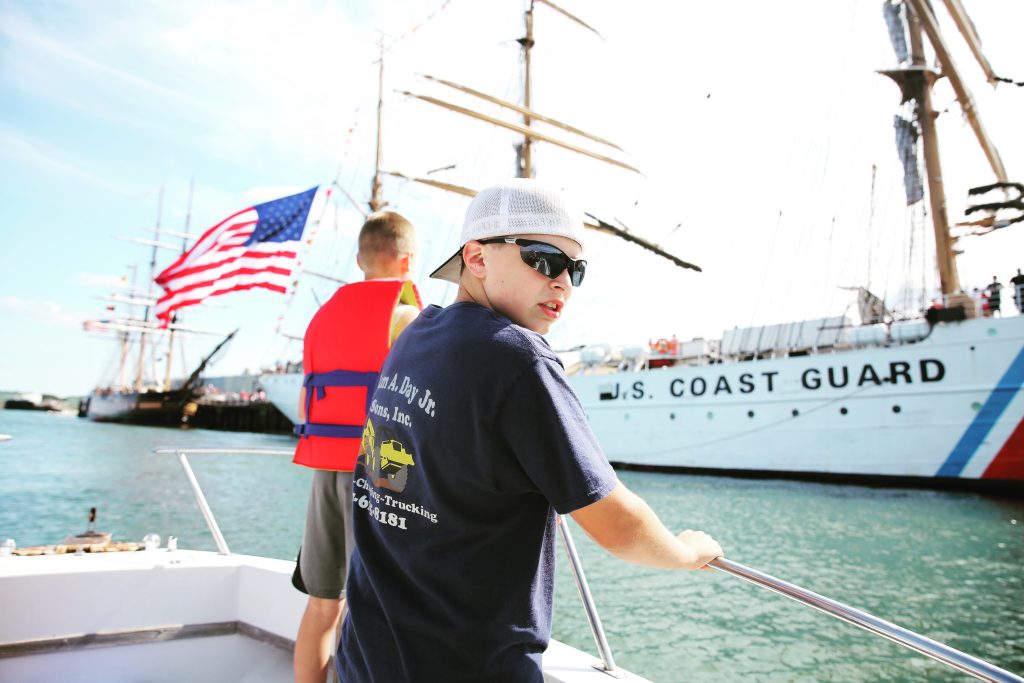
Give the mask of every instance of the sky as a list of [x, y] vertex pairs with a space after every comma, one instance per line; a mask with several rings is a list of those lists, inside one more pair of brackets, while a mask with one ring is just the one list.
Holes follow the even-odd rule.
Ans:
[[[118, 344], [112, 336], [84, 332], [83, 321], [109, 316], [106, 300], [126, 278], [147, 289], [150, 250], [126, 238], [151, 238], [154, 226], [197, 234], [240, 209], [317, 185], [337, 188], [311, 216], [297, 287], [288, 295], [252, 291], [226, 296], [185, 313], [185, 324], [213, 332], [175, 344], [176, 375], [186, 374], [228, 331], [240, 331], [211, 365], [210, 374], [229, 375], [299, 358], [304, 324], [336, 285], [309, 272], [356, 280], [353, 245], [369, 193], [375, 150], [379, 58], [383, 49], [382, 168], [479, 188], [513, 175], [515, 134], [416, 100], [405, 93], [426, 94], [511, 120], [500, 108], [423, 78], [423, 73], [454, 81], [507, 100], [520, 101], [524, 0], [369, 0], [20, 2], [0, 0], [0, 390], [82, 395], [115, 374]], [[542, 131], [629, 162], [639, 175], [541, 143], [536, 150], [537, 176], [569, 191], [588, 212], [627, 227], [704, 270], [685, 271], [633, 245], [596, 233], [586, 246], [589, 274], [549, 337], [556, 349], [595, 343], [634, 344], [667, 336], [719, 338], [724, 329], [843, 314], [851, 301], [845, 286], [867, 286], [896, 309], [914, 312], [938, 291], [930, 226], [921, 204], [907, 210], [891, 121], [901, 109], [897, 87], [874, 71], [895, 65], [878, 0], [688, 3], [561, 0], [560, 5], [598, 30], [597, 36], [540, 3], [534, 12], [533, 109], [620, 144], [624, 154], [543, 126]], [[422, 245], [414, 276], [427, 303], [449, 303], [455, 288], [425, 278], [454, 248], [467, 199], [388, 176], [383, 198], [417, 225]], [[1024, 87], [987, 85], [940, 2], [934, 3], [942, 29], [1012, 180], [1024, 180]], [[962, 220], [969, 188], [994, 180], [945, 80], [934, 91], [950, 220]], [[1018, 48], [1024, 3], [964, 0], [996, 73], [1024, 82], [1024, 52]], [[959, 274], [966, 289], [1008, 279], [1024, 264], [1024, 226], [960, 240]], [[160, 252], [157, 271], [176, 256]]]

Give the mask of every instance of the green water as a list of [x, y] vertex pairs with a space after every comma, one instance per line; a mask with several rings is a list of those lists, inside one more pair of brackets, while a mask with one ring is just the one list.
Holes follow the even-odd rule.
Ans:
[[[1024, 501], [960, 493], [622, 472], [621, 479], [650, 503], [671, 529], [702, 528], [720, 540], [730, 558], [864, 610], [1019, 674], [1024, 673]], [[576, 543], [617, 664], [656, 681], [957, 681], [970, 679], [928, 659], [799, 604], [718, 572], [672, 573], [640, 569], [609, 557], [574, 526]], [[0, 537], [14, 537], [20, 546], [54, 543], [85, 529], [88, 508], [99, 507], [98, 529], [113, 532], [115, 540], [140, 540], [147, 532], [178, 536], [181, 547], [216, 549], [176, 458], [149, 454], [155, 447], [292, 447], [291, 437], [105, 425], [70, 417], [0, 410], [0, 432], [15, 437], [0, 444]], [[195, 455], [190, 460], [232, 551], [293, 559], [301, 538], [309, 471], [292, 465], [288, 456]], [[565, 558], [559, 557], [554, 637], [589, 652], [596, 652]]]

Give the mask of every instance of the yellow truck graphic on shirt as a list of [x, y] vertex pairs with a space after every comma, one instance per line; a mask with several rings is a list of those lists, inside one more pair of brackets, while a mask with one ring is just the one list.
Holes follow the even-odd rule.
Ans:
[[368, 420], [363, 434], [359, 459], [364, 465], [375, 486], [398, 492], [403, 491], [407, 481], [409, 468], [415, 465], [413, 454], [407, 451], [402, 443], [393, 439], [384, 439], [377, 448], [376, 431], [371, 420]]
[[380, 465], [380, 472], [392, 478], [406, 466], [411, 466], [415, 465], [412, 455], [405, 450], [402, 444], [394, 440], [387, 440], [382, 443], [379, 451]]

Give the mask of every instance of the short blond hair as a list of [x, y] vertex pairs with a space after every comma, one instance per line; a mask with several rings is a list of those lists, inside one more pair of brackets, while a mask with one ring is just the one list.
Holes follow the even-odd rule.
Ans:
[[378, 211], [368, 216], [360, 231], [358, 241], [358, 251], [360, 259], [367, 261], [376, 261], [380, 259], [395, 259], [416, 253], [418, 245], [414, 227], [405, 217], [393, 211]]

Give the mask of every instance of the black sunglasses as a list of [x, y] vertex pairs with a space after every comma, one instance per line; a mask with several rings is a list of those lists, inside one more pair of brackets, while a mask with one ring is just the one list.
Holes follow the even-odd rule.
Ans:
[[479, 240], [481, 244], [503, 243], [519, 245], [522, 261], [531, 268], [552, 279], [558, 277], [562, 271], [567, 269], [573, 286], [578, 287], [583, 281], [586, 269], [586, 261], [582, 259], [573, 260], [557, 247], [545, 242], [521, 238], [501, 237]]

